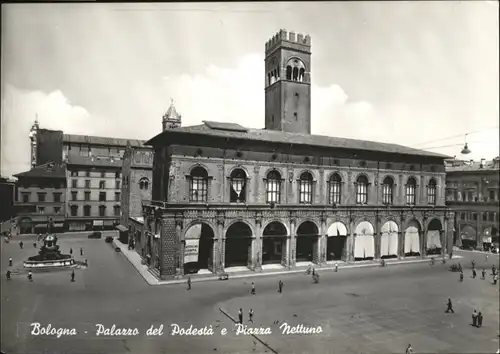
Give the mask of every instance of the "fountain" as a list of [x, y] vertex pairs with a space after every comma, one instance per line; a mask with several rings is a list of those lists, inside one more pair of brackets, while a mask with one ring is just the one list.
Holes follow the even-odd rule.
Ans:
[[43, 245], [40, 249], [39, 254], [35, 256], [29, 257], [27, 261], [24, 262], [24, 268], [39, 268], [37, 269], [53, 268], [70, 267], [75, 265], [75, 262], [71, 255], [63, 254], [59, 251], [59, 245], [57, 245], [57, 236], [54, 234], [47, 234], [43, 240]]

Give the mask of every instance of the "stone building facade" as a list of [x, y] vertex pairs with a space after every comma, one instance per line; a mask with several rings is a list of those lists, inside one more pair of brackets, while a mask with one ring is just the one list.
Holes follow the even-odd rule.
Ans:
[[[270, 127], [266, 116], [266, 129], [250, 129], [232, 123], [205, 122], [201, 125], [168, 129], [148, 142], [154, 149], [152, 200], [143, 204], [144, 233], [161, 236], [157, 253], [150, 256], [158, 259], [161, 278], [167, 278], [206, 270], [217, 273], [231, 267], [244, 266], [256, 271], [275, 266], [290, 268], [311, 262], [321, 266], [330, 262], [344, 261], [348, 262], [385, 258], [448, 253], [452, 238], [453, 216], [446, 211], [444, 190], [445, 180], [444, 160], [446, 156], [396, 145], [323, 136], [310, 135], [310, 103], [299, 100], [300, 110], [280, 113], [281, 121], [300, 119], [300, 124], [281, 124]], [[302, 88], [295, 89], [294, 82], [310, 81], [309, 53], [304, 53], [302, 46], [294, 47], [298, 39], [310, 49], [310, 38], [280, 31], [266, 46], [266, 58], [272, 48], [283, 55], [276, 61], [279, 73], [268, 84], [283, 86], [288, 93], [268, 98], [266, 85], [266, 114], [274, 109], [267, 106], [286, 108], [292, 104], [286, 101], [302, 97]], [[288, 76], [288, 65], [297, 58], [299, 67]], [[309, 114], [300, 114], [305, 109]]]
[[66, 166], [62, 164], [46, 163], [48, 164], [39, 165], [25, 172], [15, 175], [18, 178], [17, 199], [15, 203], [15, 207], [17, 214], [17, 233], [25, 234], [40, 233], [49, 231], [58, 232], [64, 231], [66, 190]]
[[499, 181], [500, 157], [496, 158], [490, 161], [483, 159], [479, 161], [467, 161], [449, 160], [446, 164], [446, 203], [453, 211], [455, 215], [455, 230], [454, 241], [457, 245], [482, 249], [488, 249], [494, 244], [498, 247], [500, 207], [499, 201], [500, 185]]

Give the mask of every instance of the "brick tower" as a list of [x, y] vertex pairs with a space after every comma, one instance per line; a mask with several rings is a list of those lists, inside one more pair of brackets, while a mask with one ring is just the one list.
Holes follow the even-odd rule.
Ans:
[[275, 36], [266, 43], [265, 48], [265, 128], [269, 130], [277, 130], [285, 132], [311, 134], [311, 78], [310, 74], [311, 66], [311, 39], [309, 35], [296, 34], [292, 32], [288, 33], [284, 30], [280, 30]]

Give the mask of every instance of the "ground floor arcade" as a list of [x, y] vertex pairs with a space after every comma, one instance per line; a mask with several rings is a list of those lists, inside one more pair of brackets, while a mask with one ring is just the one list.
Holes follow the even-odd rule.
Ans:
[[358, 213], [337, 213], [331, 216], [325, 213], [312, 212], [300, 213], [295, 216], [289, 212], [277, 211], [253, 215], [248, 212], [219, 214], [198, 212], [196, 217], [186, 218], [170, 218], [167, 211], [162, 219], [161, 242], [159, 253], [161, 275], [177, 275], [197, 273], [201, 270], [217, 273], [232, 267], [246, 267], [257, 272], [266, 266], [275, 265], [291, 268], [297, 266], [311, 263], [319, 266], [340, 261], [349, 262], [445, 254], [451, 249], [452, 231], [450, 220], [445, 213], [412, 212], [408, 213], [377, 215], [377, 211]]

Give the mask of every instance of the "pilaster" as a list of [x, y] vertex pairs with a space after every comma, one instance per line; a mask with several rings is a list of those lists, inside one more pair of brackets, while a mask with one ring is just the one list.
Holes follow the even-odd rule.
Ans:
[[347, 257], [347, 261], [349, 262], [353, 262], [354, 260], [354, 225], [354, 219], [352, 215], [349, 215], [349, 235], [347, 239], [347, 243], [346, 247], [348, 252]]
[[381, 257], [381, 234], [382, 236], [381, 227], [381, 221], [380, 217], [377, 212], [375, 219], [375, 231], [374, 235], [375, 251], [374, 258], [378, 261]]
[[217, 226], [217, 245], [214, 244], [214, 263], [212, 272], [216, 273], [224, 271], [225, 265], [225, 247], [224, 224], [225, 221], [223, 215], [218, 215], [216, 220]]
[[289, 262], [289, 266], [291, 267], [295, 267], [296, 263], [296, 224], [297, 222], [296, 218], [292, 216], [291, 218], [290, 216], [290, 245]]
[[182, 236], [182, 220], [178, 219], [175, 220], [176, 230], [176, 243], [178, 247], [176, 266], [176, 275], [181, 278], [184, 274], [184, 257], [185, 241]]
[[427, 237], [428, 237], [427, 233], [428, 229], [427, 222], [427, 217], [424, 217], [423, 220], [423, 230], [419, 233], [421, 233], [420, 237], [421, 247], [421, 255], [423, 259], [427, 254]]
[[252, 242], [252, 251], [253, 249], [252, 258], [252, 262], [251, 269], [255, 271], [262, 271], [262, 241], [263, 243], [262, 236], [262, 218], [263, 220], [262, 214], [258, 213], [255, 218], [255, 236]]
[[327, 250], [327, 223], [326, 225], [327, 218], [326, 216], [323, 212], [321, 215], [320, 231], [320, 235], [318, 239], [319, 255], [319, 264], [325, 264], [327, 260], [326, 258]]

